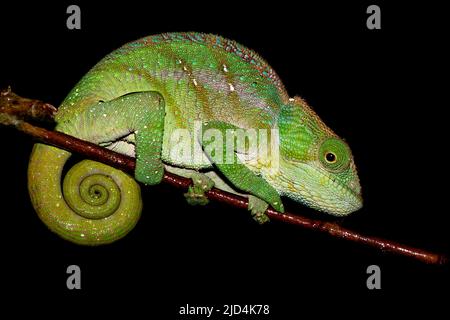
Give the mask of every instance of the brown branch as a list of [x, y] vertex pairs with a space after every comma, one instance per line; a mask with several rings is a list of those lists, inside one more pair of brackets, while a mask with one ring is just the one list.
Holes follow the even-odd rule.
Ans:
[[[23, 132], [45, 143], [76, 153], [82, 154], [88, 158], [96, 160], [133, 174], [135, 167], [135, 162], [134, 158], [126, 156], [59, 132], [47, 130], [24, 121], [21, 119], [31, 119], [43, 121], [52, 121], [56, 108], [40, 101], [22, 98], [16, 95], [9, 89], [0, 93], [0, 124], [11, 125]], [[430, 252], [377, 237], [366, 236], [342, 227], [335, 223], [327, 222], [316, 219], [312, 219], [289, 213], [281, 213], [270, 208], [265, 212], [269, 218], [329, 234], [335, 237], [359, 243], [399, 255], [410, 257], [429, 264], [445, 264], [448, 260], [445, 255]], [[213, 188], [206, 195], [210, 199], [226, 203], [239, 208], [247, 209], [248, 199]], [[179, 188], [186, 189], [191, 184], [191, 180], [171, 174], [166, 172], [163, 179], [164, 182]]]

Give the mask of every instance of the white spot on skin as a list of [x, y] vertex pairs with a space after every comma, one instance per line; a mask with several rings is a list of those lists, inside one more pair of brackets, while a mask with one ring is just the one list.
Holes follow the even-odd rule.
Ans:
[[229, 85], [227, 81], [227, 78], [222, 74], [208, 70], [194, 70], [192, 75], [196, 78], [195, 79], [201, 83], [209, 84], [211, 87], [211, 89], [215, 91], [226, 92], [229, 90]]

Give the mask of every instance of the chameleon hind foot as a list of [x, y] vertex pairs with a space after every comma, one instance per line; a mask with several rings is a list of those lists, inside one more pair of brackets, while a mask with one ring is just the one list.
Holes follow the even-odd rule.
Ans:
[[214, 184], [213, 180], [204, 174], [196, 172], [192, 174], [191, 178], [194, 184], [190, 186], [187, 193], [183, 194], [190, 205], [206, 205], [209, 201], [205, 194], [205, 193], [213, 188]]
[[270, 220], [268, 216], [264, 213], [270, 205], [266, 202], [252, 195], [249, 195], [248, 198], [249, 199], [248, 206], [248, 210], [250, 211], [253, 218], [256, 221], [260, 224], [266, 223]]

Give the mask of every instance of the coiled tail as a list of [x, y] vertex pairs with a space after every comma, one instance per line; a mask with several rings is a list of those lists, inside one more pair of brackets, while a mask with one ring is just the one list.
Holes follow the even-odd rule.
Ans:
[[142, 202], [140, 188], [136, 181], [130, 176], [121, 171], [101, 163], [89, 160], [83, 160], [70, 168], [61, 183], [62, 175], [64, 166], [71, 154], [66, 151], [50, 146], [42, 144], [35, 144], [30, 158], [28, 170], [28, 187], [32, 203], [40, 219], [54, 232], [63, 238], [77, 244], [86, 245], [100, 245], [113, 242], [123, 237], [133, 229], [140, 217], [142, 209]]

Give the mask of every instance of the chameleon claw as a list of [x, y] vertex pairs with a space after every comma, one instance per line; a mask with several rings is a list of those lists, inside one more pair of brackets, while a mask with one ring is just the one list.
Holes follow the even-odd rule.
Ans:
[[268, 203], [252, 195], [249, 195], [248, 210], [250, 211], [253, 218], [256, 221], [260, 224], [263, 224], [271, 220], [269, 218], [265, 213], [269, 205], [268, 204]]
[[262, 213], [255, 213], [257, 214], [253, 214], [253, 219], [259, 223], [259, 224], [263, 224], [269, 222], [270, 220], [269, 218], [266, 214]]
[[206, 197], [205, 193], [211, 189], [214, 185], [214, 182], [208, 177], [204, 174], [200, 173], [194, 173], [191, 178], [193, 182], [193, 185], [189, 187], [188, 192], [184, 194], [187, 201], [190, 205], [205, 205], [209, 203], [209, 199]]
[[203, 190], [200, 190], [194, 186], [190, 186], [188, 190], [184, 195], [188, 204], [193, 205], [205, 205], [209, 203], [209, 199], [204, 194]]

